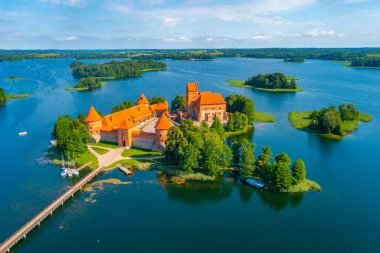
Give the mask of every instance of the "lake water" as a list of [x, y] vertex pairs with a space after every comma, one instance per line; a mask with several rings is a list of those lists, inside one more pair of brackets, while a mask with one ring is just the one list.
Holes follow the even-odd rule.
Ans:
[[[68, 92], [63, 89], [75, 83], [68, 66], [73, 59], [32, 60], [21, 62], [0, 63], [0, 86], [8, 93], [32, 93], [32, 98], [9, 101], [7, 105], [0, 108], [0, 130], [1, 134], [0, 157], [0, 241], [5, 239], [74, 182], [60, 176], [59, 168], [48, 163], [43, 155], [49, 145], [51, 129], [58, 116], [64, 114], [75, 116], [79, 113], [86, 113], [91, 105], [107, 114], [113, 106], [125, 100], [136, 100], [142, 91], [147, 97], [164, 96], [169, 102], [177, 94], [184, 93], [186, 82], [197, 81], [201, 90], [211, 90], [225, 95], [237, 93], [250, 97], [255, 101], [257, 111], [267, 112], [276, 116], [276, 123], [256, 125], [250, 137], [257, 145], [257, 154], [263, 145], [270, 145], [275, 154], [285, 151], [295, 160], [301, 158], [306, 162], [308, 178], [318, 182], [323, 187], [323, 192], [292, 195], [257, 191], [244, 185], [231, 182], [204, 184], [166, 185], [157, 180], [156, 172], [138, 172], [130, 179], [117, 170], [101, 175], [98, 179], [116, 178], [133, 183], [128, 185], [117, 185], [105, 184], [103, 190], [98, 189], [93, 197], [96, 202], [85, 202], [91, 193], [85, 192], [77, 195], [14, 250], [20, 252], [253, 252], [380, 252], [380, 120], [380, 71], [348, 68], [329, 61], [308, 60], [303, 64], [290, 64], [271, 59], [248, 59], [229, 58], [203, 62], [177, 61], [166, 61], [169, 67], [167, 71], [145, 73], [141, 78], [111, 82], [100, 89], [89, 92]], [[372, 114], [375, 118], [373, 122], [360, 124], [360, 128], [341, 141], [330, 140], [291, 128], [286, 115], [290, 111], [311, 110], [331, 105], [351, 102], [364, 112]], [[224, 81], [228, 79], [244, 80], [255, 73], [277, 71], [299, 78], [298, 84], [306, 91], [294, 94], [273, 94], [229, 86]], [[2, 79], [9, 76], [25, 77], [25, 80], [10, 82]], [[21, 138], [17, 135], [22, 131], [28, 131], [28, 136]], [[101, 60], [85, 60], [85, 62], [105, 62]]]

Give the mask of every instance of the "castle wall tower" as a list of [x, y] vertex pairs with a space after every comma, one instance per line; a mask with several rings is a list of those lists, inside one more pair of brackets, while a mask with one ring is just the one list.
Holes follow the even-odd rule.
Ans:
[[168, 118], [164, 112], [160, 118], [155, 126], [155, 128], [156, 138], [158, 143], [161, 147], [165, 147], [166, 145], [167, 135], [168, 131], [173, 125]]
[[93, 106], [91, 106], [91, 107], [84, 121], [85, 121], [87, 128], [91, 136], [92, 135], [96, 140], [95, 136], [99, 136], [100, 134], [100, 130], [102, 127], [102, 119]]
[[148, 100], [142, 92], [136, 103], [136, 105], [145, 105], [148, 109], [149, 107], [149, 102]]
[[195, 83], [187, 83], [186, 92], [186, 110], [190, 111], [189, 110], [192, 103], [193, 102], [197, 99], [199, 95], [197, 82], [193, 82]]

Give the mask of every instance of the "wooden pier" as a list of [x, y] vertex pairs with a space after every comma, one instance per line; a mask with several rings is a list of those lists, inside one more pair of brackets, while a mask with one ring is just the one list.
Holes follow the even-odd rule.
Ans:
[[[17, 244], [21, 240], [26, 237], [28, 233], [34, 229], [35, 227], [40, 225], [42, 221], [50, 215], [52, 215], [54, 211], [64, 204], [65, 201], [74, 196], [74, 194], [81, 190], [83, 186], [89, 182], [101, 173], [104, 167], [100, 166], [94, 170], [89, 173], [76, 184], [69, 189], [34, 217], [7, 239], [0, 245], [0, 253], [9, 252], [13, 246]], [[84, 168], [83, 165], [80, 169]]]
[[129, 175], [133, 174], [132, 171], [131, 171], [120, 164], [118, 164], [117, 167], [123, 172], [127, 175]]

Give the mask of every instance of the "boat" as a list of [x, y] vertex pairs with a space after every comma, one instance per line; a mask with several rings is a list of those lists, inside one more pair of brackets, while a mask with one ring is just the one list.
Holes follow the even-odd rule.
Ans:
[[79, 172], [75, 169], [73, 169], [72, 172], [74, 176], [79, 176]]
[[20, 136], [26, 136], [28, 134], [26, 133], [28, 132], [24, 131], [17, 134]]
[[244, 180], [245, 183], [249, 185], [258, 189], [262, 189], [265, 185], [266, 184], [262, 181], [257, 179], [251, 178]]
[[70, 177], [74, 176], [73, 175], [72, 169], [67, 169], [67, 175]]
[[65, 177], [67, 175], [67, 171], [66, 169], [62, 170], [61, 175], [61, 176]]

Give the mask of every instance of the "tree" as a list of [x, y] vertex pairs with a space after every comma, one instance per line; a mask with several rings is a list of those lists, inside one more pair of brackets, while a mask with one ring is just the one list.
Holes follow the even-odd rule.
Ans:
[[204, 120], [203, 120], [200, 125], [200, 130], [202, 133], [206, 133], [209, 132], [210, 129], [208, 123]]
[[242, 142], [241, 149], [241, 163], [242, 175], [245, 176], [251, 176], [255, 168], [254, 163], [255, 165], [255, 161], [254, 150], [255, 144], [247, 141], [246, 142]]
[[171, 111], [175, 112], [177, 110], [185, 110], [186, 108], [186, 97], [183, 95], [177, 95], [171, 103]]
[[282, 153], [278, 155], [275, 158], [275, 162], [280, 163], [282, 163], [286, 165], [286, 166], [290, 166], [291, 162], [291, 160], [288, 154], [286, 153]]
[[327, 132], [328, 133], [339, 133], [341, 124], [342, 122], [340, 116], [338, 112], [334, 110], [328, 110], [324, 112], [323, 111], [321, 118], [322, 127], [323, 131]]
[[0, 105], [2, 105], [6, 103], [6, 95], [3, 89], [1, 87], [0, 90]]
[[230, 149], [226, 146], [216, 133], [212, 132], [208, 132], [204, 134], [204, 145], [202, 151], [202, 155], [201, 166], [206, 170], [208, 174], [214, 176], [222, 174], [222, 166], [229, 166], [231, 162], [232, 158], [232, 153]]
[[246, 128], [248, 124], [248, 119], [246, 115], [238, 112], [234, 112], [236, 113], [230, 113], [229, 115], [229, 119], [226, 126], [227, 130], [232, 131], [237, 131], [242, 130]]
[[272, 165], [271, 178], [272, 182], [271, 182], [273, 187], [277, 190], [280, 191], [286, 191], [292, 184], [292, 176], [290, 168], [288, 167], [286, 163], [281, 163], [283, 162], [278, 163], [276, 162]]
[[124, 101], [119, 105], [114, 106], [112, 109], [112, 113], [114, 113], [122, 110], [127, 109], [136, 105], [135, 104], [133, 101], [129, 100], [130, 101]]
[[344, 121], [350, 121], [357, 120], [359, 116], [359, 111], [355, 108], [354, 104], [343, 104], [339, 106], [339, 110], [340, 116], [343, 122]]
[[277, 73], [269, 74], [264, 74], [266, 75], [259, 73], [258, 75], [248, 78], [245, 82], [246, 85], [249, 85], [255, 87], [269, 89], [296, 89], [297, 85], [293, 77], [289, 81], [288, 79], [283, 73], [275, 72]]
[[297, 184], [305, 180], [306, 178], [306, 168], [304, 163], [303, 160], [296, 160], [292, 167], [293, 180], [295, 184]]
[[235, 94], [231, 95], [226, 96], [227, 107], [227, 112], [232, 113], [238, 112], [246, 115], [247, 117], [249, 122], [252, 123], [254, 121], [255, 117], [255, 106], [253, 100], [241, 95]]
[[210, 129], [212, 131], [218, 134], [223, 141], [225, 137], [224, 131], [224, 128], [219, 118], [216, 118], [213, 123]]
[[195, 127], [192, 119], [188, 118], [184, 120], [181, 123], [180, 127], [183, 132], [186, 138], [188, 136], [189, 132], [194, 131], [195, 129]]
[[262, 153], [259, 154], [255, 165], [256, 165], [256, 169], [263, 170], [264, 170], [267, 165], [270, 165], [270, 159], [272, 158], [273, 154], [271, 151], [269, 146], [263, 146], [262, 149]]
[[150, 105], [160, 103], [165, 103], [166, 101], [164, 97], [158, 97], [154, 96], [150, 99], [149, 100], [149, 104], [152, 104]]
[[188, 143], [185, 137], [184, 139], [184, 134], [180, 127], [175, 126], [171, 128], [170, 128], [167, 135], [167, 143], [166, 147], [165, 154], [169, 160], [174, 162], [176, 165], [180, 165], [181, 158], [185, 151], [185, 149], [188, 144]]
[[195, 147], [191, 142], [187, 147], [184, 152], [182, 161], [182, 165], [181, 165], [184, 170], [188, 172], [193, 172], [193, 170], [199, 167], [199, 163], [198, 162], [201, 157], [201, 153], [199, 149]]

